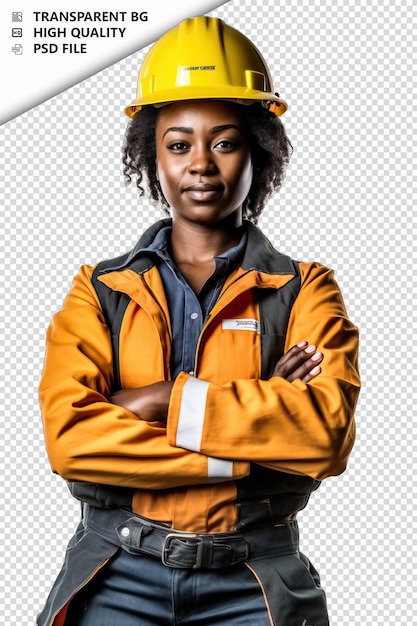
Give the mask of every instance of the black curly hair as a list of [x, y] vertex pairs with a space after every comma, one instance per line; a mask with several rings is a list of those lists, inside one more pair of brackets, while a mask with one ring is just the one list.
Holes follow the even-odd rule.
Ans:
[[[247, 130], [253, 165], [253, 179], [249, 193], [242, 206], [244, 218], [256, 223], [269, 196], [279, 189], [283, 181], [287, 164], [292, 152], [292, 146], [280, 119], [261, 105], [257, 103], [249, 106], [243, 105], [235, 105], [240, 107]], [[155, 132], [157, 119], [160, 109], [149, 105], [137, 112], [127, 127], [123, 147], [123, 170], [126, 183], [130, 183], [134, 176], [141, 195], [145, 193], [143, 183], [145, 183], [146, 190], [153, 202], [160, 205], [169, 215], [169, 206], [163, 195], [156, 173], [156, 155]]]

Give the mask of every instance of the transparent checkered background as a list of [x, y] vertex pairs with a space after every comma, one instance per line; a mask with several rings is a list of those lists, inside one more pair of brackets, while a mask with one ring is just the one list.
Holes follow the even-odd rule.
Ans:
[[[333, 626], [415, 624], [412, 602], [413, 577], [412, 504], [415, 492], [412, 469], [415, 432], [412, 413], [415, 373], [413, 285], [416, 258], [412, 203], [415, 192], [415, 43], [416, 10], [414, 2], [352, 0], [316, 2], [234, 0], [212, 12], [247, 34], [260, 47], [272, 70], [277, 89], [290, 105], [284, 121], [295, 149], [284, 186], [265, 212], [260, 226], [281, 250], [300, 260], [318, 260], [334, 268], [351, 317], [360, 328], [363, 389], [357, 413], [358, 439], [346, 474], [326, 481], [301, 515], [302, 547], [321, 572]], [[71, 499], [62, 480], [51, 474], [44, 448], [37, 395], [47, 324], [60, 305], [80, 264], [91, 263], [128, 251], [144, 228], [162, 215], [123, 183], [120, 160], [121, 142], [126, 122], [122, 109], [134, 98], [137, 70], [144, 56], [141, 51], [0, 127], [0, 202], [5, 213], [2, 225], [1, 321], [2, 425], [1, 551], [3, 578], [0, 594], [1, 624], [32, 624], [60, 567], [66, 543], [78, 521], [78, 506]]]

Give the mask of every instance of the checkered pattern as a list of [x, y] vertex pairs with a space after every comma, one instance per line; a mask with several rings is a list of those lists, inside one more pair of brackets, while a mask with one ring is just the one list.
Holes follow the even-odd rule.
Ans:
[[[321, 572], [333, 626], [362, 626], [366, 624], [411, 625], [415, 619], [411, 596], [413, 585], [411, 526], [414, 485], [411, 463], [415, 436], [412, 411], [415, 378], [413, 282], [416, 257], [412, 205], [416, 190], [413, 157], [415, 162], [415, 45], [412, 33], [416, 25], [416, 7], [412, 0], [372, 2], [361, 0], [311, 1], [233, 0], [211, 13], [246, 33], [264, 53], [281, 96], [290, 103], [284, 120], [295, 150], [283, 188], [265, 211], [259, 225], [281, 250], [300, 260], [316, 259], [334, 268], [351, 317], [360, 328], [363, 389], [357, 413], [358, 439], [346, 474], [326, 481], [301, 515], [302, 547]], [[65, 545], [80, 513], [60, 478], [51, 475], [45, 452], [36, 391], [42, 365], [45, 333], [52, 314], [59, 308], [79, 265], [118, 255], [131, 247], [142, 230], [162, 215], [130, 187], [124, 187], [120, 158], [125, 121], [122, 109], [134, 99], [137, 70], [145, 53], [141, 51], [1, 127], [0, 203], [5, 213], [2, 229], [2, 401], [4, 416], [1, 426], [2, 472], [1, 506], [3, 583], [0, 593], [0, 621], [4, 624], [32, 624], [58, 571]]]

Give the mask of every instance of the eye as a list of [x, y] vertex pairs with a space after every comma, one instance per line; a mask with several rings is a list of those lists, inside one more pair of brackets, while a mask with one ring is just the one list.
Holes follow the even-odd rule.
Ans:
[[216, 142], [214, 146], [214, 149], [223, 151], [224, 152], [230, 152], [236, 149], [237, 145], [235, 141], [233, 141], [226, 139], [220, 139], [222, 140]]
[[172, 151], [175, 152], [182, 152], [186, 151], [189, 147], [188, 144], [182, 141], [173, 141], [167, 145], [167, 149]]

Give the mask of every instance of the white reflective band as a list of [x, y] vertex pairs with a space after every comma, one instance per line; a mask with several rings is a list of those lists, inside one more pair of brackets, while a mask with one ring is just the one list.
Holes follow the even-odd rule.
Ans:
[[242, 319], [222, 319], [222, 330], [247, 330], [257, 332], [260, 330], [260, 325], [258, 320], [251, 318], [246, 318]]
[[208, 458], [208, 478], [215, 480], [223, 479], [228, 480], [233, 478], [233, 462], [231, 461], [209, 457]]
[[184, 385], [182, 395], [176, 439], [176, 445], [188, 450], [199, 452], [201, 448], [201, 443], [204, 421], [207, 394], [209, 385], [207, 381], [196, 379], [198, 378], [189, 378]]

